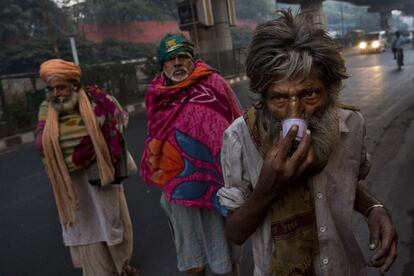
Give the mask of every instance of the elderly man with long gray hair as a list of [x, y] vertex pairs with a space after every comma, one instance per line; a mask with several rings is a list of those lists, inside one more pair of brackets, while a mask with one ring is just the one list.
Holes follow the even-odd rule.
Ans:
[[[365, 127], [362, 115], [355, 109], [341, 104], [338, 99], [343, 80], [347, 77], [344, 61], [334, 42], [322, 28], [312, 22], [310, 12], [301, 12], [295, 15], [289, 11], [280, 11], [277, 18], [258, 25], [253, 35], [246, 62], [251, 91], [261, 96], [260, 100], [241, 117], [235, 120], [225, 132], [222, 153], [222, 162], [225, 185], [218, 193], [222, 204], [231, 210], [226, 222], [226, 234], [233, 242], [241, 244], [251, 235], [255, 267], [254, 275], [327, 275], [354, 276], [367, 274], [367, 264], [379, 267], [382, 273], [388, 270], [397, 256], [397, 236], [389, 215], [381, 202], [362, 188], [360, 183], [366, 176], [369, 170], [369, 161], [364, 141]], [[352, 215], [354, 209], [366, 217], [370, 231], [370, 249], [376, 250], [370, 261], [366, 262], [352, 231]]]
[[73, 63], [59, 59], [52, 59], [41, 64], [39, 75], [46, 82], [50, 97], [40, 105], [38, 125], [36, 131], [36, 145], [42, 154], [46, 170], [52, 186], [62, 230], [64, 244], [69, 247], [74, 267], [81, 268], [84, 276], [137, 275], [137, 271], [129, 265], [132, 252], [132, 226], [121, 181], [136, 170], [136, 166], [127, 151], [123, 131], [127, 121], [127, 115], [113, 97], [107, 94], [95, 85], [83, 88], [80, 84], [81, 70], [79, 66]]

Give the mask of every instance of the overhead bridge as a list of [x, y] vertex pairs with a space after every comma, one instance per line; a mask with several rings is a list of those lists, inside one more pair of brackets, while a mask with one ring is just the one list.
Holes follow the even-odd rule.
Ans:
[[[387, 22], [392, 10], [398, 10], [402, 11], [406, 15], [414, 15], [414, 0], [350, 0], [346, 1], [341, 1], [360, 6], [369, 6], [368, 12], [376, 12], [380, 14], [380, 24], [382, 29], [387, 30], [388, 28]], [[290, 4], [296, 4], [300, 5], [302, 9], [307, 8], [311, 8], [317, 11], [314, 21], [325, 23], [324, 19], [323, 14], [322, 4], [323, 0], [276, 0], [277, 3]]]

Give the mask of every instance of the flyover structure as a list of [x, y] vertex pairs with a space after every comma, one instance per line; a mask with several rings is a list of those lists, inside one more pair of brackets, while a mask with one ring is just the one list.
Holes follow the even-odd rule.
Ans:
[[236, 24], [235, 0], [177, 0], [177, 7], [179, 18], [180, 29], [184, 31], [189, 31], [191, 38], [195, 45], [195, 52], [208, 63], [219, 70], [224, 74], [233, 67], [232, 65], [235, 61], [233, 50], [233, 45], [230, 28]]
[[[236, 24], [235, 0], [176, 0], [180, 29], [189, 32], [192, 40], [195, 44], [195, 49], [197, 54], [214, 67], [219, 69], [224, 74], [229, 73], [234, 66], [236, 58], [231, 37], [230, 27]], [[347, 2], [356, 5], [365, 6], [369, 6], [369, 11], [380, 13], [380, 25], [383, 30], [389, 30], [388, 21], [392, 10], [399, 10], [408, 15], [414, 15], [414, 0], [350, 0], [341, 2]], [[302, 9], [312, 9], [314, 14], [313, 19], [313, 23], [320, 23], [326, 26], [326, 18], [323, 11], [323, 0], [275, 0], [275, 3], [294, 4], [299, 4]]]
[[[414, 0], [348, 0], [346, 1], [341, 1], [356, 5], [363, 6], [369, 6], [368, 12], [376, 12], [380, 14], [380, 25], [383, 30], [388, 30], [388, 20], [391, 15], [391, 10], [398, 10], [402, 11], [405, 15], [414, 15]], [[320, 20], [318, 21], [322, 23], [326, 23], [321, 15], [323, 14], [322, 5], [323, 0], [276, 0], [276, 3], [293, 4], [299, 4], [302, 8], [306, 8], [310, 7], [315, 9], [317, 12], [315, 20]]]
[[389, 28], [388, 24], [388, 20], [391, 14], [391, 10], [398, 10], [402, 11], [405, 15], [414, 15], [414, 0], [400, 0], [396, 1], [388, 0], [351, 0], [350, 3], [357, 5], [362, 5], [371, 7], [367, 10], [370, 12], [376, 12], [380, 14], [380, 21], [381, 19], [380, 25], [382, 29], [387, 30]]

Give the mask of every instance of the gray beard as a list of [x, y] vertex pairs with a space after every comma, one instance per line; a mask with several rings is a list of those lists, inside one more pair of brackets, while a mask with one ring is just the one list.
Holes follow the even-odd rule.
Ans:
[[[315, 162], [312, 166], [312, 171], [318, 171], [326, 165], [333, 150], [340, 138], [339, 123], [339, 116], [338, 109], [331, 103], [321, 117], [314, 116], [308, 120], [308, 128], [311, 132], [311, 142], [315, 155]], [[269, 134], [267, 138], [274, 143], [280, 136], [282, 129], [282, 122], [278, 120], [268, 111], [264, 108], [259, 113], [262, 119], [263, 125]]]
[[78, 92], [74, 91], [73, 90], [71, 94], [69, 97], [63, 98], [65, 99], [61, 102], [56, 98], [52, 97], [50, 100], [52, 104], [52, 105], [59, 115], [60, 114], [65, 113], [74, 110], [77, 106], [79, 98]]
[[312, 143], [315, 154], [316, 161], [315, 168], [323, 168], [328, 162], [329, 158], [340, 139], [339, 120], [339, 111], [337, 107], [331, 106], [324, 113], [321, 118], [312, 117], [309, 121], [309, 128], [312, 133]]

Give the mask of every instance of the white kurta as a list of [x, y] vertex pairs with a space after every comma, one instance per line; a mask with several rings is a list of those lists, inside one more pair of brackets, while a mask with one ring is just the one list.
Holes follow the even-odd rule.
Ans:
[[[341, 138], [330, 157], [328, 163], [321, 173], [309, 179], [313, 192], [313, 200], [315, 209], [319, 246], [319, 254], [314, 260], [314, 268], [316, 275], [330, 276], [334, 275], [349, 276], [361, 276], [366, 275], [366, 262], [352, 232], [352, 216], [354, 205], [355, 193], [358, 180], [368, 172], [368, 162], [364, 143], [365, 129], [363, 118], [359, 113], [347, 110], [341, 110], [340, 124]], [[219, 190], [220, 203], [230, 209], [235, 209], [241, 206], [251, 194], [258, 180], [263, 161], [252, 140], [248, 128], [242, 116], [234, 121], [232, 125], [225, 131], [222, 152], [222, 164], [225, 186]], [[270, 267], [272, 251], [278, 249], [273, 247], [271, 232], [271, 218], [269, 212], [265, 219], [252, 235], [252, 244], [255, 267], [254, 276], [271, 276]]]
[[110, 185], [105, 187], [93, 186], [88, 182], [86, 171], [81, 169], [70, 173], [70, 176], [75, 189], [75, 192], [79, 202], [79, 209], [76, 213], [76, 222], [72, 225], [66, 227], [62, 226], [63, 241], [66, 246], [74, 246], [90, 244], [100, 242], [106, 242], [108, 246], [116, 245], [122, 242], [124, 230], [120, 212], [120, 192], [122, 192], [122, 185]]

